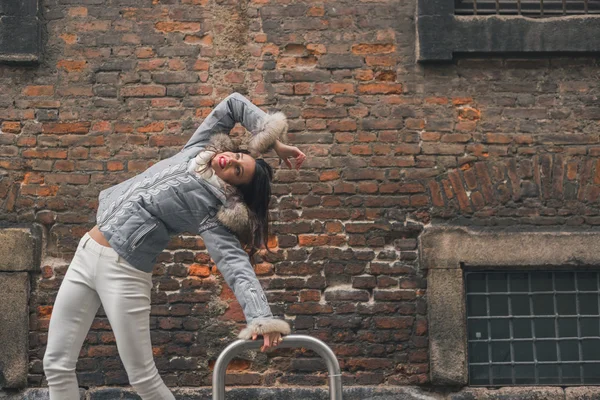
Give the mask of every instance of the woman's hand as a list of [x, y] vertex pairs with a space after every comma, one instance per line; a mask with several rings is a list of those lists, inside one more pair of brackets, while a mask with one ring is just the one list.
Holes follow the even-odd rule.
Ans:
[[287, 145], [277, 141], [274, 147], [275, 151], [281, 160], [284, 161], [289, 168], [293, 168], [291, 161], [288, 159], [292, 158], [295, 159], [295, 166], [298, 170], [306, 159], [306, 155], [296, 147]]
[[[264, 341], [262, 348], [261, 346], [261, 351], [264, 352], [270, 348], [272, 347], [276, 347], [282, 340], [281, 334], [278, 332], [270, 332], [272, 333], [267, 333], [263, 335]], [[255, 334], [252, 337], [253, 340], [256, 340], [258, 336], [259, 335]]]

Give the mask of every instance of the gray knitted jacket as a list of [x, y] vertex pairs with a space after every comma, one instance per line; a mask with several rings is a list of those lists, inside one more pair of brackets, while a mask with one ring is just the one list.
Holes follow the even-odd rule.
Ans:
[[209, 253], [238, 300], [249, 326], [241, 332], [240, 337], [248, 338], [254, 333], [280, 332], [285, 334], [289, 333], [289, 326], [282, 320], [274, 319], [265, 295], [238, 237], [248, 233], [250, 223], [248, 210], [235, 190], [220, 191], [195, 173], [193, 160], [197, 154], [208, 146], [218, 151], [235, 150], [233, 144], [226, 135], [237, 122], [241, 123], [252, 135], [248, 142], [249, 149], [255, 153], [265, 153], [287, 132], [287, 121], [282, 113], [270, 114], [265, 113], [240, 94], [234, 93], [218, 104], [179, 153], [152, 166], [144, 172], [100, 193], [97, 215], [97, 225], [114, 250], [134, 267], [147, 272], [151, 271], [158, 255], [167, 245], [171, 235], [186, 232], [195, 232], [201, 235]]

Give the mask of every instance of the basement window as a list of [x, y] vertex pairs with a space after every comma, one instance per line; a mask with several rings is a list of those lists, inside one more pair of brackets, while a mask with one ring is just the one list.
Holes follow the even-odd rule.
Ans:
[[600, 385], [600, 273], [595, 271], [494, 271], [465, 271], [469, 385], [477, 386], [542, 385]]

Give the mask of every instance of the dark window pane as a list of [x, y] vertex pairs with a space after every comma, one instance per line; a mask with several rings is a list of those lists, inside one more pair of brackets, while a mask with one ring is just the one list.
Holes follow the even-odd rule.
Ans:
[[600, 323], [599, 318], [581, 318], [580, 321], [581, 337], [588, 337], [592, 336], [596, 337], [600, 336], [599, 325]]
[[576, 384], [581, 383], [580, 372], [580, 364], [563, 364], [561, 367], [562, 371], [563, 383], [568, 384]]
[[516, 365], [515, 368], [515, 384], [535, 384], [535, 369], [534, 365]]
[[583, 365], [584, 373], [583, 372], [584, 378], [584, 384], [596, 384], [600, 383], [600, 363], [591, 363]]
[[511, 362], [510, 347], [510, 342], [492, 342], [491, 346], [492, 352], [492, 362]]
[[482, 273], [468, 273], [467, 276], [467, 289], [468, 293], [472, 293], [477, 292], [486, 293], [486, 287], [485, 278], [486, 274]]
[[557, 356], [556, 341], [539, 341], [535, 343], [537, 360], [540, 361], [556, 361], [558, 360]]
[[554, 311], [553, 296], [548, 294], [538, 295], [533, 295], [533, 310], [535, 315], [554, 315]]
[[[582, 348], [583, 360], [590, 361], [600, 361], [600, 339], [586, 339], [582, 341]], [[600, 374], [600, 371], [597, 372]]]
[[575, 284], [574, 273], [570, 272], [555, 272], [555, 287], [556, 291], [575, 291]]
[[556, 294], [557, 309], [557, 313], [562, 316], [573, 315], [577, 315], [576, 302], [576, 294]]
[[489, 273], [488, 276], [488, 288], [489, 292], [508, 292], [507, 281], [507, 274], [503, 273]]
[[598, 315], [598, 294], [579, 294], [579, 311], [580, 315]]
[[488, 326], [487, 320], [478, 319], [476, 320], [470, 320], [468, 324], [469, 340], [480, 339], [488, 339], [488, 331], [487, 324]]
[[529, 292], [528, 283], [528, 273], [510, 273], [510, 280], [511, 292]]
[[488, 343], [484, 342], [469, 343], [469, 361], [472, 363], [480, 363], [485, 362], [486, 364], [489, 360], [488, 349]]
[[552, 284], [552, 272], [531, 272], [531, 287], [532, 291], [553, 291]]
[[559, 330], [559, 337], [578, 337], [577, 324], [577, 318], [558, 318]]
[[[600, 384], [600, 297], [597, 272], [579, 272], [563, 271], [553, 272], [535, 271], [514, 273], [506, 272], [491, 273], [485, 272], [467, 273], [468, 349], [469, 363], [484, 364], [477, 366], [469, 365], [469, 381], [471, 385], [559, 385]], [[511, 362], [526, 363], [517, 365], [498, 365]], [[474, 342], [490, 338], [492, 342]], [[474, 317], [485, 317], [485, 319], [471, 319]], [[579, 365], [579, 361], [591, 363]]]
[[577, 285], [579, 291], [598, 291], [597, 282], [597, 273], [591, 272], [577, 272]]
[[512, 384], [512, 370], [510, 366], [501, 365], [499, 366], [492, 366], [492, 379], [494, 384], [502, 385], [503, 384]]
[[489, 371], [487, 366], [471, 366], [469, 370], [470, 370], [470, 385], [485, 385], [489, 384]]
[[468, 301], [468, 316], [487, 316], [486, 303], [485, 296], [481, 295], [470, 295], [467, 297]]
[[527, 295], [511, 295], [511, 305], [512, 315], [531, 315], [530, 313], [529, 296]]
[[549, 365], [545, 364], [543, 365], [539, 365], [538, 371], [539, 375], [539, 384], [556, 384], [558, 381], [558, 365]]
[[533, 342], [529, 341], [519, 341], [513, 343], [514, 355], [514, 361], [523, 362], [534, 362], [533, 353]]
[[554, 319], [546, 318], [535, 319], [534, 323], [535, 333], [535, 337], [540, 338], [550, 338], [555, 337], [556, 333], [554, 323]]
[[500, 319], [496, 320], [492, 320], [490, 326], [491, 324], [491, 339], [506, 339], [510, 338], [510, 328], [508, 319]]
[[509, 316], [508, 309], [508, 296], [504, 295], [489, 296], [490, 308], [490, 316]]
[[560, 341], [559, 344], [561, 356], [561, 361], [575, 361], [579, 360], [579, 350], [578, 341], [574, 340], [568, 340], [564, 341]]

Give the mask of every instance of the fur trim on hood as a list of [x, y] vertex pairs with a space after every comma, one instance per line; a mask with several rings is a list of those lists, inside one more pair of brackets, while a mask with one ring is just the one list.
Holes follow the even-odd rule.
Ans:
[[239, 333], [238, 338], [247, 340], [251, 339], [254, 334], [258, 335], [262, 335], [266, 333], [278, 332], [284, 336], [290, 334], [291, 330], [289, 325], [286, 321], [278, 319], [272, 318], [259, 318], [254, 320], [245, 328]]

